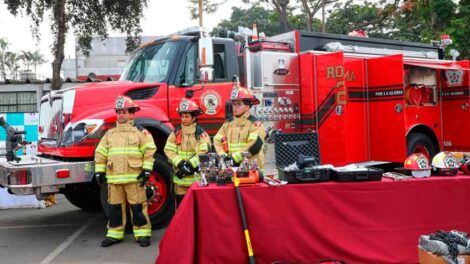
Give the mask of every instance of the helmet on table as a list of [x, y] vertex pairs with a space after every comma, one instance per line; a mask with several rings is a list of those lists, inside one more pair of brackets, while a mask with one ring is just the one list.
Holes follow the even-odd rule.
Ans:
[[432, 165], [434, 173], [438, 175], [456, 175], [458, 172], [459, 167], [459, 163], [456, 158], [452, 153], [448, 152], [439, 152], [432, 160]]
[[404, 169], [410, 171], [412, 176], [418, 178], [429, 177], [431, 173], [431, 168], [429, 165], [429, 161], [425, 155], [421, 153], [413, 153], [405, 160], [404, 165]]

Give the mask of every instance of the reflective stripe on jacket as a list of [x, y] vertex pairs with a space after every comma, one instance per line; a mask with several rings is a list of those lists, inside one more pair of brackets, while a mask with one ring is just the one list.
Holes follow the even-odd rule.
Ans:
[[[192, 124], [188, 126], [182, 125], [178, 133], [181, 133], [181, 140], [180, 144], [177, 144], [176, 136], [174, 132], [171, 133], [167, 140], [164, 151], [170, 162], [176, 168], [179, 163], [184, 160], [188, 160], [193, 168], [199, 167], [199, 159], [198, 155], [207, 153], [209, 151], [211, 144], [209, 135], [200, 128], [202, 132], [197, 139], [196, 134], [197, 123]], [[186, 186], [190, 186], [196, 179], [193, 174], [190, 176], [186, 176], [181, 179], [177, 177], [172, 177], [175, 184]]]
[[[263, 124], [259, 121], [250, 116], [250, 112], [249, 111], [238, 118], [236, 117], [232, 120], [225, 122], [214, 137], [214, 146], [217, 154], [230, 154], [237, 163], [241, 162], [243, 158], [242, 153], [245, 152], [250, 152], [250, 161], [256, 159], [260, 168], [264, 168], [264, 158], [263, 147], [265, 135], [265, 129]], [[223, 139], [226, 138], [228, 142], [229, 152], [225, 153], [223, 145]]]
[[137, 178], [144, 168], [152, 171], [154, 162], [154, 155], [156, 148], [154, 141], [150, 133], [145, 129], [141, 131], [134, 125], [132, 120], [124, 124], [117, 123], [116, 127], [107, 131], [96, 148], [95, 153], [95, 172], [106, 172], [106, 176], [108, 183], [115, 184], [122, 184], [126, 183], [137, 182]]

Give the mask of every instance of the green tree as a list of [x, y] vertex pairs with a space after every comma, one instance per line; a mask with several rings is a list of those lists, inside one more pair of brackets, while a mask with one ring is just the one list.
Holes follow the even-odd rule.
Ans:
[[33, 52], [32, 55], [31, 60], [32, 58], [32, 64], [34, 68], [34, 72], [36, 75], [37, 71], [37, 66], [46, 63], [46, 62], [43, 55], [38, 51], [40, 50], [37, 50]]
[[60, 89], [61, 85], [60, 74], [61, 65], [64, 59], [64, 53], [65, 37], [69, 28], [72, 28], [75, 35], [78, 39], [78, 44], [85, 54], [88, 54], [91, 47], [91, 41], [94, 36], [99, 36], [102, 38], [106, 38], [108, 34], [108, 28], [118, 31], [127, 35], [126, 41], [127, 47], [126, 51], [129, 52], [136, 48], [140, 42], [139, 34], [141, 33], [140, 20], [143, 14], [144, 7], [147, 7], [147, 0], [54, 0], [50, 1], [38, 0], [4, 0], [7, 5], [10, 12], [16, 16], [21, 10], [32, 19], [33, 25], [33, 35], [38, 36], [38, 30], [39, 26], [44, 20], [44, 14], [48, 11], [52, 12], [50, 25], [55, 37], [53, 45], [53, 54], [54, 59], [52, 63], [53, 77], [51, 85], [51, 89]]
[[20, 64], [19, 63], [21, 59], [20, 57], [21, 56], [16, 53], [7, 51], [6, 53], [6, 57], [5, 64], [9, 70], [10, 76], [13, 79], [18, 79], [18, 72], [20, 68]]
[[33, 53], [29, 51], [21, 51], [21, 55], [19, 55], [19, 59], [22, 60], [25, 67], [28, 72], [30, 69], [30, 65], [31, 67], [32, 61]]
[[[298, 0], [301, 4], [303, 13], [306, 18], [306, 23], [307, 29], [308, 31], [312, 31], [314, 24], [315, 20], [314, 16], [322, 9], [323, 0]], [[329, 5], [338, 1], [339, 0], [324, 0], [325, 8], [328, 4]]]
[[237, 31], [239, 26], [251, 28], [253, 23], [256, 23], [258, 32], [264, 32], [268, 36], [278, 34], [282, 32], [281, 26], [275, 22], [277, 21], [276, 12], [268, 10], [262, 7], [258, 3], [249, 8], [245, 9], [233, 7], [231, 16], [229, 20], [223, 20], [216, 26], [219, 28], [226, 28], [233, 31]]
[[394, 39], [430, 43], [431, 40], [436, 40], [440, 39], [440, 35], [450, 26], [452, 19], [456, 16], [457, 5], [451, 0], [407, 0], [402, 5], [396, 6], [394, 12], [391, 10], [393, 7], [389, 9], [392, 14], [393, 22], [391, 26], [394, 30], [391, 33], [389, 37]]
[[282, 32], [286, 32], [290, 31], [294, 28], [293, 27], [289, 20], [290, 15], [291, 15], [294, 8], [290, 6], [290, 0], [260, 0], [256, 1], [250, 0], [241, 0], [245, 3], [253, 3], [251, 4], [264, 3], [270, 5], [277, 14], [278, 21], [280, 25]]
[[456, 49], [461, 53], [460, 58], [465, 59], [470, 59], [470, 0], [460, 0], [458, 7], [458, 11], [455, 16], [451, 20], [449, 29], [445, 31], [450, 34], [454, 41], [454, 45], [452, 45], [452, 48]]
[[341, 34], [347, 34], [355, 29], [361, 29], [367, 32], [370, 37], [384, 38], [388, 38], [388, 32], [391, 30], [387, 28], [386, 22], [387, 16], [384, 16], [383, 10], [377, 3], [365, 2], [362, 4], [354, 4], [354, 0], [349, 0], [342, 4], [339, 3], [334, 5], [333, 11], [330, 11], [330, 15], [326, 23], [327, 32]]
[[[268, 36], [276, 35], [285, 32], [277, 21], [279, 21], [279, 14], [273, 10], [267, 9], [258, 3], [246, 8], [233, 7], [230, 19], [222, 20], [217, 26], [217, 28], [226, 28], [233, 31], [237, 31], [238, 27], [239, 26], [251, 28], [254, 22], [257, 26], [258, 32], [264, 32]], [[308, 28], [304, 14], [299, 14], [293, 15], [291, 12], [288, 17], [289, 24], [291, 25], [292, 29], [304, 30]], [[317, 31], [320, 30], [321, 25], [321, 21], [317, 19], [313, 19], [312, 24], [310, 28]], [[213, 34], [216, 34], [217, 29], [214, 29]]]
[[4, 82], [7, 78], [6, 73], [6, 51], [9, 45], [8, 41], [6, 39], [2, 38], [0, 38], [0, 74]]
[[203, 13], [209, 14], [214, 13], [216, 12], [219, 6], [227, 2], [227, 0], [222, 0], [219, 2], [215, 3], [209, 0], [189, 0], [190, 5], [189, 7], [191, 18], [192, 20], [198, 19], [199, 15], [199, 2], [202, 1], [203, 11]]

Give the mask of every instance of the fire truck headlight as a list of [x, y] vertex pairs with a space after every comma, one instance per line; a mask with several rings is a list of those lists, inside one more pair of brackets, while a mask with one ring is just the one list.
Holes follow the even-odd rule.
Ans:
[[67, 124], [64, 130], [64, 134], [62, 142], [62, 145], [71, 145], [77, 143], [91, 135], [92, 135], [100, 128], [103, 123], [103, 119], [87, 119], [76, 122]]

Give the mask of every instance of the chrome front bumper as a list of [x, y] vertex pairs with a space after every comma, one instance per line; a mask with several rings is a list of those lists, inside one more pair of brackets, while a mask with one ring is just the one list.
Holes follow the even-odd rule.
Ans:
[[[58, 192], [60, 188], [65, 186], [65, 184], [78, 183], [83, 183], [92, 181], [94, 172], [94, 162], [90, 161], [74, 162], [66, 162], [34, 156], [25, 156], [18, 162], [9, 162], [0, 159], [0, 185], [9, 189], [15, 194], [20, 195], [27, 195], [34, 194], [39, 195], [43, 193], [53, 193]], [[60, 178], [56, 175], [58, 170], [68, 170], [70, 176]]]

